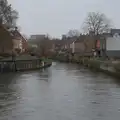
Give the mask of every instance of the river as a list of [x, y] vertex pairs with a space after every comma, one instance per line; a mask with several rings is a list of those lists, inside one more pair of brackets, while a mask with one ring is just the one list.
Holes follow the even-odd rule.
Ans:
[[72, 64], [58, 63], [54, 63], [51, 67], [44, 70], [37, 71], [23, 72], [18, 73], [14, 74], [13, 73], [5, 74], [0, 75], [0, 120], [120, 120], [120, 84], [116, 82], [116, 80], [106, 75], [101, 73], [93, 72], [85, 68], [78, 65]]

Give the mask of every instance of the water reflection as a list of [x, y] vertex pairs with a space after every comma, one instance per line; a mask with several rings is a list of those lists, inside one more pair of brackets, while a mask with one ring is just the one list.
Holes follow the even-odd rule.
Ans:
[[120, 109], [120, 90], [119, 85], [116, 84], [112, 78], [108, 76], [101, 73], [94, 73], [83, 67], [73, 64], [53, 63], [53, 66], [47, 69], [36, 71], [12, 74], [13, 73], [0, 75], [0, 119], [3, 120], [9, 119], [10, 120], [67, 120], [114, 120], [120, 120], [120, 115], [119, 113]]

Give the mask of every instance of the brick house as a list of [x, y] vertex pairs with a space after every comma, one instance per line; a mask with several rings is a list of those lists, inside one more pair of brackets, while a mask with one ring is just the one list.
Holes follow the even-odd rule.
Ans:
[[67, 38], [62, 40], [62, 45], [63, 43], [62, 47], [68, 51], [70, 50], [70, 44], [74, 42], [78, 37], [76, 36], [72, 37], [65, 37]]
[[12, 54], [13, 46], [14, 46], [13, 43], [13, 36], [11, 34], [4, 25], [0, 25], [0, 53], [1, 55], [6, 54], [12, 55], [10, 54]]
[[17, 29], [17, 27], [15, 30], [11, 31], [11, 33], [13, 37], [13, 46], [14, 44], [13, 49], [15, 52], [17, 50], [21, 52], [19, 53], [23, 53], [27, 51], [28, 47], [27, 41], [21, 34]]
[[70, 44], [71, 53], [78, 54], [80, 56], [92, 56], [93, 55], [92, 50], [94, 47], [95, 49], [95, 41], [92, 36], [88, 35], [84, 35], [86, 36], [81, 36], [74, 41]]
[[0, 25], [0, 54], [3, 55], [1, 54], [6, 55], [4, 54], [12, 55], [14, 53], [15, 55], [18, 51], [19, 49], [19, 52], [24, 52], [27, 48], [27, 43], [26, 39], [24, 39], [22, 35], [21, 35], [17, 29], [13, 30], [8, 30], [6, 26], [4, 25]]

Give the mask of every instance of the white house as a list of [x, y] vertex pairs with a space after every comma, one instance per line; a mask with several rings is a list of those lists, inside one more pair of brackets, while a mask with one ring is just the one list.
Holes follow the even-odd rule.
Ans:
[[114, 57], [112, 58], [116, 57], [120, 57], [120, 35], [117, 33], [116, 32], [113, 36], [109, 37], [106, 38], [106, 55], [109, 57]]

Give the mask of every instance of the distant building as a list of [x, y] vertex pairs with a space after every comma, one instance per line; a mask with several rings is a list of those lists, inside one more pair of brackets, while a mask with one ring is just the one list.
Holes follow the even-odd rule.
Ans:
[[[113, 32], [112, 30], [112, 36], [106, 38], [106, 55], [111, 58], [120, 58], [120, 31], [118, 30], [116, 30], [116, 32]], [[118, 33], [116, 33], [117, 31]]]
[[46, 35], [42, 34], [39, 34], [35, 35], [31, 35], [29, 41], [28, 39], [28, 43], [30, 46], [35, 45], [40, 46], [41, 41], [48, 39]]
[[40, 34], [41, 35], [38, 34], [36, 35], [32, 35], [30, 36], [30, 40], [42, 40], [46, 38], [47, 36], [43, 34], [44, 35]]
[[111, 29], [110, 33], [106, 33], [102, 34], [99, 38], [100, 42], [99, 45], [100, 43], [100, 48], [101, 56], [105, 56], [106, 58], [106, 56], [110, 58], [120, 58], [120, 29]]
[[94, 38], [88, 35], [84, 36], [82, 36], [78, 38], [70, 44], [71, 52], [71, 53], [78, 54], [81, 56], [92, 56], [93, 52], [92, 54], [92, 49], [95, 48], [95, 40], [93, 39]]

